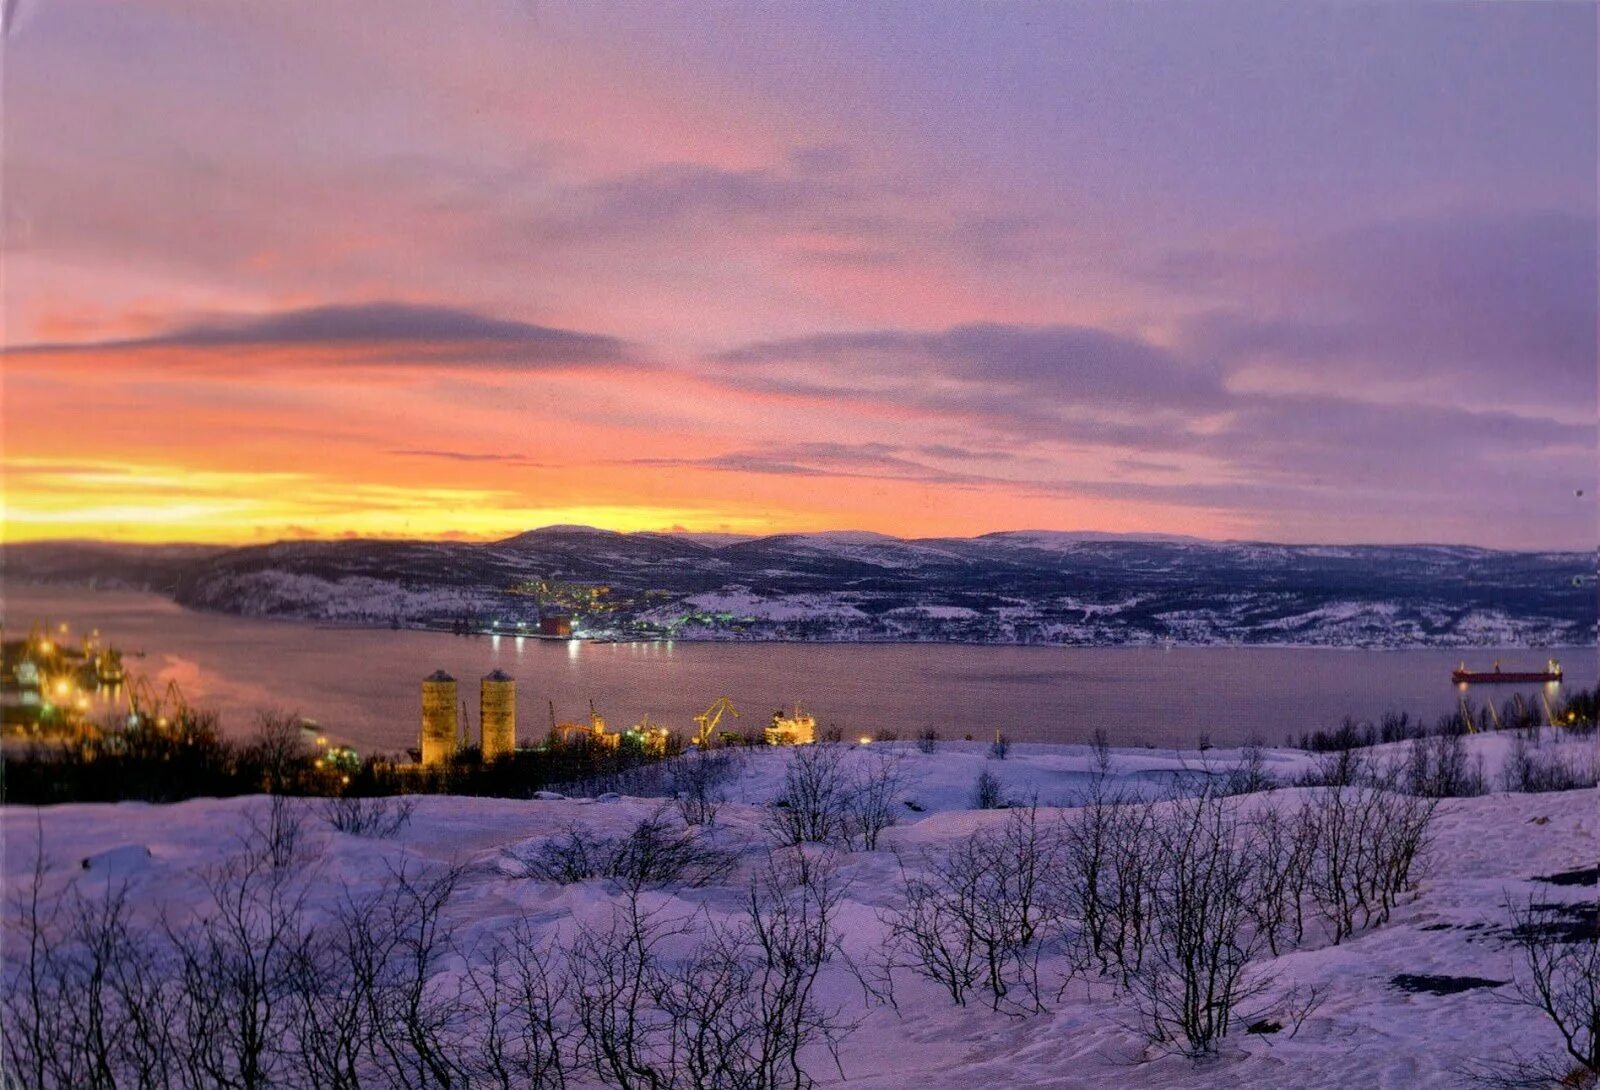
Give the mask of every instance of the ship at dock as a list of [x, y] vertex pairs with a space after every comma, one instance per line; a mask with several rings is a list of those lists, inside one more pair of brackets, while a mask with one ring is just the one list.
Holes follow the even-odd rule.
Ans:
[[1452, 671], [1452, 681], [1457, 684], [1538, 683], [1560, 682], [1563, 677], [1561, 665], [1556, 659], [1549, 659], [1543, 671], [1504, 671], [1498, 659], [1490, 671], [1469, 670], [1464, 661]]

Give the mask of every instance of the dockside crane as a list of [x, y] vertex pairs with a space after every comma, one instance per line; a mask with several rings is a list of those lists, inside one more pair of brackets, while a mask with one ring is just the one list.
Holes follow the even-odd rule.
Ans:
[[694, 739], [695, 744], [702, 747], [709, 745], [722, 716], [727, 713], [738, 719], [741, 715], [727, 696], [721, 696], [703, 713], [693, 718], [699, 729]]
[[158, 693], [149, 678], [140, 674], [127, 686], [127, 694], [130, 725], [152, 725], [163, 728], [186, 719], [189, 713], [188, 705], [175, 679], [169, 679], [165, 688]]

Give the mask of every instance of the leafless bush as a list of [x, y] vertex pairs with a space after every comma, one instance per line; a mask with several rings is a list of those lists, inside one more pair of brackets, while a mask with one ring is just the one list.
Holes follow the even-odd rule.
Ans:
[[446, 959], [454, 953], [453, 933], [444, 911], [460, 880], [462, 871], [456, 866], [430, 876], [403, 868], [392, 870], [382, 892], [359, 913], [349, 913], [343, 923], [356, 948], [376, 954], [370, 963], [377, 973], [360, 998], [370, 1009], [372, 1028], [371, 1052], [380, 1084], [412, 1090], [460, 1085], [463, 1077], [463, 1056], [453, 1044], [461, 1031], [466, 1009], [459, 986], [435, 980]]
[[1156, 875], [1151, 887], [1150, 910], [1154, 925], [1138, 969], [1129, 976], [1129, 987], [1151, 1041], [1196, 1056], [1214, 1052], [1231, 1027], [1240, 1006], [1264, 992], [1269, 983], [1254, 965], [1266, 948], [1265, 937], [1253, 922], [1251, 899], [1261, 861], [1251, 846], [1250, 831], [1227, 799], [1202, 797], [1169, 804], [1156, 818], [1152, 831], [1160, 848]]
[[1220, 792], [1227, 795], [1244, 795], [1273, 790], [1278, 786], [1277, 780], [1266, 767], [1264, 745], [1259, 738], [1251, 738], [1240, 748], [1238, 761], [1224, 772]]
[[807, 843], [842, 844], [847, 840], [849, 797], [849, 780], [844, 766], [845, 750], [837, 745], [820, 744], [796, 748], [788, 758], [782, 792], [768, 809], [767, 827], [779, 845], [791, 846]]
[[1308, 884], [1310, 897], [1335, 944], [1367, 927], [1385, 922], [1400, 895], [1409, 888], [1416, 863], [1429, 842], [1431, 819], [1438, 800], [1415, 797], [1377, 785], [1325, 788], [1308, 801], [1305, 817], [1312, 827], [1306, 834], [1315, 838]]
[[512, 857], [525, 877], [565, 884], [608, 878], [628, 888], [651, 888], [674, 884], [697, 888], [722, 880], [731, 870], [735, 860], [732, 854], [704, 841], [690, 828], [674, 828], [663, 808], [636, 824], [624, 837], [609, 837], [574, 824], [561, 835], [542, 842], [529, 853]]
[[989, 748], [989, 758], [1001, 760], [1008, 758], [1011, 746], [1010, 739], [998, 730]]
[[[286, 809], [251, 813], [237, 851], [199, 875], [205, 894], [190, 914], [164, 916], [156, 929], [137, 927], [122, 886], [89, 897], [74, 886], [56, 900], [44, 897], [42, 858], [29, 890], [18, 896], [8, 917], [3, 1001], [5, 1065], [18, 1084], [46, 1089], [135, 1087], [152, 1090], [254, 1090], [271, 1087], [353, 1090], [363, 1086], [410, 1088], [456, 1086], [481, 1067], [482, 1043], [463, 1030], [470, 1015], [475, 1026], [492, 1016], [440, 971], [455, 948], [443, 913], [461, 873], [454, 868], [430, 877], [400, 869], [370, 895], [350, 894], [328, 913], [308, 913], [306, 895], [319, 876], [284, 830], [299, 828]], [[510, 1019], [521, 1009], [512, 1004], [497, 1016]], [[557, 1085], [519, 1077], [515, 1085]]]
[[1488, 789], [1481, 755], [1474, 761], [1469, 756], [1463, 735], [1442, 733], [1415, 737], [1407, 744], [1401, 780], [1407, 793], [1432, 798], [1467, 797], [1486, 794]]
[[1043, 1006], [1039, 964], [1046, 936], [1053, 930], [1056, 909], [1049, 877], [1058, 861], [1059, 844], [1042, 825], [1036, 807], [1014, 811], [1000, 830], [984, 832], [946, 850], [924, 853], [914, 868], [901, 861], [905, 895], [901, 906], [884, 916], [890, 935], [890, 968], [902, 967], [943, 987], [955, 1004], [965, 1005], [973, 991], [983, 991], [996, 1011], [1040, 1010]]
[[1061, 865], [1056, 875], [1059, 899], [1076, 923], [1077, 949], [1073, 952], [1079, 968], [1096, 967], [1101, 975], [1114, 971], [1122, 980], [1138, 968], [1149, 935], [1150, 921], [1149, 902], [1155, 852], [1151, 805], [1111, 791], [1105, 779], [1098, 775], [1091, 782], [1090, 795], [1083, 805], [1063, 816], [1061, 833], [1063, 844]]
[[1504, 1087], [1585, 1087], [1600, 1084], [1600, 926], [1591, 923], [1574, 928], [1561, 903], [1541, 903], [1531, 899], [1520, 905], [1510, 905], [1511, 933], [1519, 957], [1515, 985], [1516, 1001], [1540, 1012], [1553, 1025], [1561, 1041], [1562, 1053], [1547, 1055], [1517, 1055], [1505, 1063], [1490, 1065], [1476, 1073], [1481, 1081]]
[[323, 800], [321, 804], [321, 815], [328, 824], [339, 831], [353, 835], [387, 839], [396, 836], [409, 824], [416, 807], [415, 799], [407, 796], [389, 797], [336, 797]]
[[1313, 767], [1296, 779], [1296, 786], [1307, 787], [1345, 787], [1370, 779], [1370, 771], [1366, 757], [1357, 748], [1342, 748], [1331, 752], [1319, 754]]
[[1290, 815], [1275, 806], [1262, 809], [1252, 819], [1254, 842], [1261, 857], [1252, 898], [1254, 924], [1265, 939], [1273, 956], [1304, 940], [1306, 922], [1306, 910], [1314, 856], [1317, 849], [1317, 825], [1308, 818], [1308, 810], [1298, 810]]
[[260, 789], [271, 794], [291, 788], [306, 763], [308, 749], [300, 715], [279, 710], [258, 710], [255, 730], [244, 743], [240, 753], [240, 765], [260, 770], [261, 777]]
[[1573, 790], [1597, 786], [1597, 770], [1592, 751], [1587, 747], [1580, 747], [1575, 755], [1559, 744], [1543, 745], [1536, 739], [1531, 741], [1524, 732], [1514, 736], [1501, 773], [1501, 785], [1505, 791], [1530, 793]]
[[573, 1010], [580, 1031], [578, 1059], [604, 1083], [625, 1090], [679, 1086], [679, 1078], [674, 1070], [678, 1049], [673, 1018], [654, 1002], [666, 969], [670, 945], [690, 933], [692, 920], [667, 916], [663, 910], [644, 909], [637, 890], [629, 890], [606, 929], [581, 931], [571, 948]]
[[[579, 1031], [577, 1056], [604, 1084], [626, 1090], [751, 1088], [755, 1090], [799, 1090], [814, 1083], [799, 1059], [806, 1048], [820, 1043], [832, 1051], [850, 1027], [815, 998], [816, 977], [839, 943], [833, 920], [844, 891], [832, 867], [798, 854], [755, 878], [747, 894], [743, 919], [731, 924], [711, 924], [643, 908], [637, 891], [628, 891], [607, 929], [580, 934], [572, 950], [574, 1008]], [[708, 935], [685, 956], [673, 958], [669, 952], [696, 930]]]
[[983, 769], [975, 782], [972, 799], [974, 809], [987, 810], [1000, 808], [1003, 802], [1002, 789], [999, 779], [989, 769]]
[[940, 733], [936, 729], [928, 728], [919, 733], [916, 744], [919, 751], [925, 754], [932, 754], [937, 751], [940, 740]]
[[875, 752], [859, 757], [850, 773], [846, 799], [845, 836], [847, 846], [855, 850], [875, 851], [883, 832], [897, 823], [898, 813], [896, 798], [902, 786], [901, 765], [902, 755], [895, 752]]
[[507, 935], [497, 935], [469, 959], [466, 980], [475, 1032], [465, 1035], [460, 1048], [475, 1086], [492, 1086], [507, 1090], [559, 1090], [567, 1085], [577, 1028], [570, 1017], [573, 1000], [570, 976], [560, 967], [555, 957], [540, 951], [540, 937], [522, 920]]
[[455, 952], [452, 933], [443, 913], [462, 875], [457, 867], [430, 875], [404, 867], [392, 871], [379, 889], [358, 896], [346, 888], [326, 925], [310, 937], [295, 960], [291, 995], [295, 1050], [305, 1085], [332, 1090], [354, 1090], [371, 1084], [405, 1089], [459, 1085], [482, 1048], [479, 1042], [461, 1040], [469, 1014], [478, 1022], [489, 1016], [488, 1012], [471, 1010], [462, 988], [438, 980], [445, 959]]
[[30, 881], [14, 893], [6, 923], [3, 947], [7, 952], [0, 996], [0, 1028], [6, 1084], [53, 1090], [81, 1087], [158, 1087], [170, 1084], [175, 1051], [168, 1016], [171, 991], [164, 986], [158, 954], [131, 929], [125, 887], [113, 883], [99, 896], [88, 896], [73, 886], [62, 899], [44, 899], [44, 857], [40, 851]]
[[247, 830], [240, 839], [242, 862], [246, 867], [269, 867], [273, 869], [283, 869], [309, 858], [304, 841], [306, 826], [306, 803], [302, 800], [272, 795], [264, 805], [245, 811]]
[[265, 1087], [285, 1081], [298, 1060], [293, 1046], [294, 1002], [298, 967], [307, 958], [310, 935], [302, 914], [307, 888], [306, 869], [289, 867], [299, 824], [274, 807], [263, 815], [253, 815], [239, 852], [201, 875], [207, 898], [195, 919], [163, 922], [164, 934], [176, 962], [173, 1035], [184, 1044], [177, 1057], [188, 1085], [233, 1088]]
[[1112, 755], [1108, 733], [1102, 728], [1096, 728], [1091, 734], [1090, 746], [1091, 756], [1090, 770], [1092, 775], [1102, 781], [1109, 776], [1112, 764]]
[[724, 796], [723, 787], [738, 774], [736, 751], [697, 749], [672, 761], [668, 774], [667, 787], [685, 824], [697, 826], [714, 824]]
[[848, 763], [846, 749], [830, 745], [815, 745], [796, 748], [787, 763], [783, 791], [768, 809], [767, 828], [780, 847], [818, 842], [858, 850], [875, 850], [882, 832], [893, 825], [899, 816], [894, 800], [901, 787], [900, 754], [858, 754], [853, 769]]
[[800, 1062], [801, 1051], [814, 1042], [825, 1045], [837, 1064], [837, 1044], [851, 1027], [835, 1010], [823, 1006], [815, 995], [817, 977], [839, 945], [833, 921], [844, 891], [832, 864], [797, 853], [769, 861], [769, 868], [753, 880], [747, 892], [742, 921], [713, 929], [713, 938], [674, 973], [662, 1003], [690, 1032], [687, 1068], [694, 1087], [800, 1088], [813, 1084]]

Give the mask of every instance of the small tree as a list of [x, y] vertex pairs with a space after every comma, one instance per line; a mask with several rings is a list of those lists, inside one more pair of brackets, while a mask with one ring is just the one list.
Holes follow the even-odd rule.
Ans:
[[1562, 1056], [1519, 1056], [1503, 1069], [1490, 1071], [1491, 1081], [1510, 1086], [1588, 1086], [1600, 1081], [1600, 926], [1592, 922], [1573, 925], [1558, 903], [1539, 903], [1531, 899], [1522, 905], [1509, 905], [1512, 935], [1519, 961], [1515, 983], [1517, 1001], [1541, 1012], [1553, 1025], [1562, 1043]]
[[973, 808], [981, 810], [999, 809], [1003, 802], [1002, 789], [999, 779], [989, 769], [982, 769], [975, 783], [973, 793]]
[[788, 758], [782, 792], [768, 809], [767, 827], [780, 846], [792, 846], [805, 843], [842, 844], [848, 839], [850, 801], [849, 796], [850, 781], [844, 766], [845, 750], [838, 745], [820, 744], [795, 748]]
[[1137, 970], [1129, 976], [1130, 988], [1151, 1040], [1196, 1056], [1212, 1053], [1232, 1028], [1238, 1007], [1264, 992], [1269, 983], [1254, 964], [1266, 947], [1265, 934], [1253, 923], [1251, 902], [1259, 860], [1250, 846], [1250, 834], [1224, 799], [1203, 797], [1174, 804], [1161, 817], [1155, 830], [1162, 846], [1156, 878], [1151, 887], [1152, 936]]

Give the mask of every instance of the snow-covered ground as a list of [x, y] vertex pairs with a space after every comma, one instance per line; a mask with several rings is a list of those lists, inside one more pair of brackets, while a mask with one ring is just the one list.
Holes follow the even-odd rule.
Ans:
[[[1600, 789], [1535, 795], [1498, 794], [1441, 802], [1420, 882], [1388, 922], [1335, 946], [1315, 942], [1263, 964], [1273, 982], [1257, 1009], [1294, 989], [1316, 989], [1321, 1001], [1294, 1036], [1231, 1034], [1220, 1057], [1201, 1063], [1148, 1051], [1131, 1008], [1107, 988], [1074, 989], [1046, 1013], [1007, 1017], [979, 1004], [958, 1009], [932, 985], [907, 979], [897, 988], [898, 1009], [865, 1003], [860, 985], [838, 966], [824, 973], [826, 995], [862, 1021], [840, 1050], [843, 1081], [822, 1057], [809, 1064], [820, 1084], [866, 1088], [1079, 1087], [1460, 1087], [1468, 1064], [1523, 1051], [1551, 1051], [1558, 1042], [1535, 1011], [1505, 1002], [1510, 987], [1482, 987], [1449, 996], [1402, 991], [1391, 983], [1400, 973], [1513, 980], [1515, 958], [1504, 936], [1507, 899], [1593, 900], [1596, 889], [1542, 884], [1538, 878], [1594, 866], [1600, 859]], [[464, 948], [524, 916], [549, 937], [604, 920], [614, 893], [601, 881], [562, 886], [514, 876], [506, 863], [509, 854], [577, 824], [620, 834], [659, 808], [660, 799], [616, 797], [525, 801], [421, 797], [411, 824], [392, 840], [352, 837], [314, 820], [303, 844], [307, 866], [319, 868], [313, 901], [336, 898], [341, 887], [368, 888], [399, 867], [466, 865], [449, 910]], [[233, 851], [250, 815], [267, 805], [260, 797], [168, 805], [121, 804], [2, 809], [5, 887], [15, 891], [34, 869], [36, 835], [43, 838], [47, 891], [125, 880], [143, 919], [202, 901], [197, 872]], [[991, 759], [983, 744], [943, 743], [932, 753], [883, 743], [853, 748], [850, 761], [875, 761], [888, 751], [900, 761], [899, 821], [875, 851], [849, 853], [841, 863], [850, 885], [841, 918], [845, 951], [866, 961], [884, 941], [881, 913], [896, 900], [900, 872], [896, 854], [954, 844], [1008, 820], [1006, 812], [970, 810], [974, 781], [985, 770], [998, 777], [1004, 797], [1052, 806], [1075, 803], [1088, 782], [1094, 758], [1088, 747], [1016, 744], [1004, 760]], [[669, 911], [725, 913], [762, 850], [764, 805], [780, 791], [787, 752], [763, 751], [746, 755], [711, 837], [741, 851], [739, 871], [715, 887], [656, 894]], [[1239, 758], [1236, 751], [1116, 750], [1111, 772], [1124, 784], [1157, 794], [1175, 775], [1225, 769]], [[1311, 767], [1314, 757], [1298, 751], [1266, 750], [1264, 768], [1283, 783]], [[1466, 739], [1492, 780], [1512, 745], [1505, 735]], [[1553, 743], [1577, 760], [1595, 760], [1593, 739]], [[1394, 747], [1378, 747], [1374, 756], [1397, 757]]]

